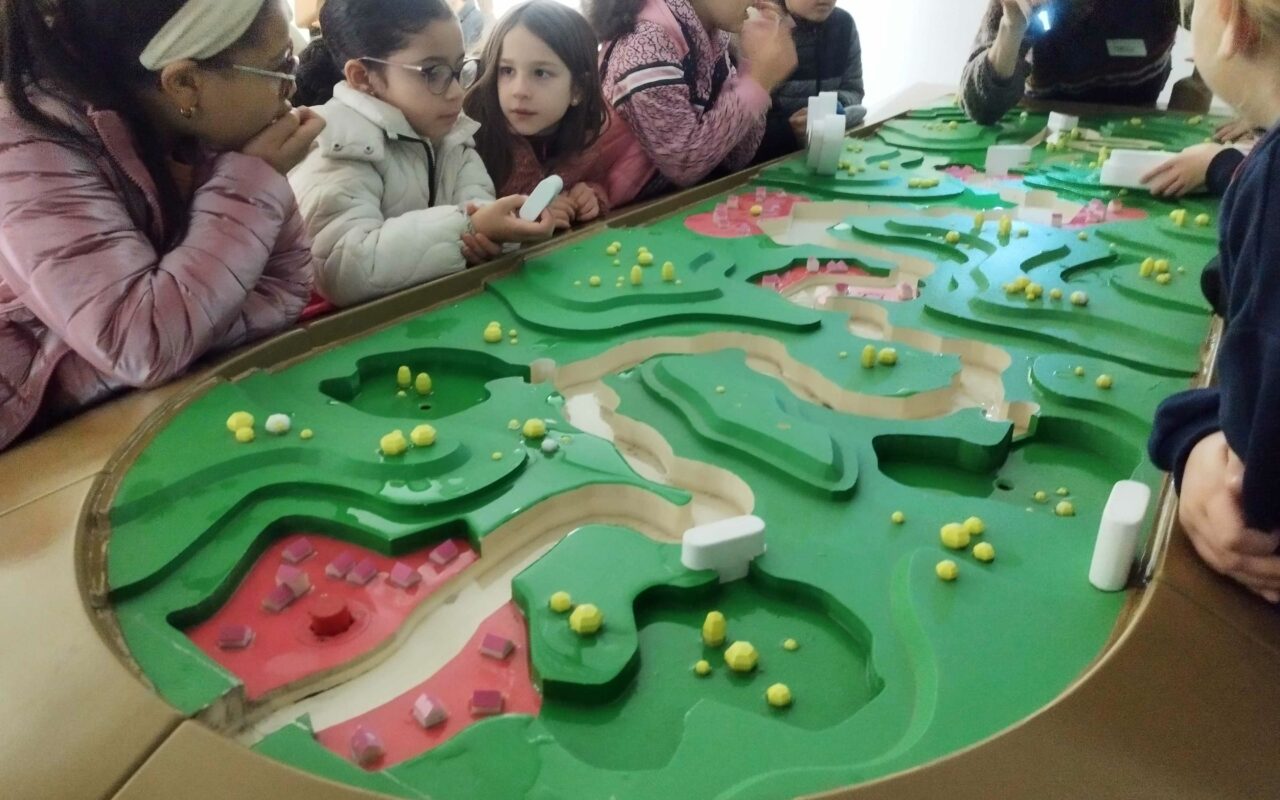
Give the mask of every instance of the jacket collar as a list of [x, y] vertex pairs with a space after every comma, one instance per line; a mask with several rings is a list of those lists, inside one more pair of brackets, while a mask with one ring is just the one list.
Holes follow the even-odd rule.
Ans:
[[421, 137], [414, 131], [401, 111], [393, 106], [377, 98], [354, 89], [351, 85], [344, 81], [334, 88], [334, 98], [386, 133], [387, 137], [393, 140], [402, 138], [421, 141]]
[[97, 135], [110, 158], [136, 187], [144, 198], [151, 213], [151, 235], [157, 242], [164, 238], [163, 215], [160, 205], [158, 189], [151, 175], [138, 155], [133, 136], [121, 115], [114, 110], [89, 107], [84, 110], [84, 117]]
[[[418, 141], [425, 141], [412, 127], [404, 116], [403, 112], [386, 102], [357, 90], [344, 81], [336, 86], [334, 92], [334, 99], [351, 109], [374, 126], [385, 133], [387, 138], [392, 140], [403, 139]], [[457, 141], [465, 142], [473, 139], [480, 125], [462, 113], [453, 129], [444, 138], [442, 144], [451, 144]]]

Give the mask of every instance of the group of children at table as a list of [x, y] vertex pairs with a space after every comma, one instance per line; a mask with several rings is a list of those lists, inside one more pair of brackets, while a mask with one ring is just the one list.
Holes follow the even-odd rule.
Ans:
[[[808, 95], [838, 90], [851, 123], [861, 121], [861, 70], [852, 18], [828, 0], [794, 0], [789, 10], [770, 4], [748, 13], [752, 0], [593, 0], [585, 16], [554, 0], [525, 1], [501, 18], [479, 51], [467, 49], [461, 24], [448, 0], [328, 0], [318, 12], [321, 35], [299, 52], [284, 0], [3, 0], [0, 35], [4, 87], [0, 102], [0, 450], [122, 389], [163, 384], [202, 357], [284, 330], [310, 308], [356, 304], [463, 269], [618, 209], [797, 148]], [[563, 178], [565, 190], [536, 221], [518, 216], [526, 194], [551, 173]], [[798, 58], [796, 41], [822, 43]]]
[[[327, 0], [319, 14], [321, 37], [296, 54], [286, 6], [275, 0], [2, 0], [0, 45], [0, 450], [124, 388], [156, 386], [180, 374], [199, 358], [287, 329], [317, 295], [336, 307], [359, 303], [463, 269], [623, 207], [802, 147], [808, 97], [836, 90], [851, 127], [865, 115], [858, 35], [850, 15], [827, 0], [786, 0], [785, 8], [746, 0], [587, 0], [585, 16], [553, 0], [528, 0], [494, 25], [477, 57], [469, 55], [460, 21], [447, 0]], [[1272, 601], [1280, 603], [1280, 492], [1280, 419], [1267, 411], [1280, 394], [1280, 305], [1267, 264], [1280, 259], [1280, 208], [1271, 205], [1280, 151], [1268, 132], [1236, 170], [1223, 207], [1221, 268], [1226, 328], [1220, 388], [1178, 395], [1161, 408], [1152, 442], [1153, 459], [1176, 473], [1184, 523], [1206, 561]], [[1280, 0], [1201, 0], [1193, 12], [1197, 64], [1211, 86], [1256, 127], [1273, 129], [1280, 110]], [[551, 173], [563, 178], [565, 190], [536, 221], [518, 216], [526, 194]], [[1006, 8], [1044, 0], [992, 0]]]

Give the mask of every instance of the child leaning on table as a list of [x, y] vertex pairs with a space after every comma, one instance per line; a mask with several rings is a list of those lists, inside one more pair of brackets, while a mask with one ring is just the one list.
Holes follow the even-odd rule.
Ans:
[[836, 92], [846, 118], [846, 128], [851, 129], [862, 123], [866, 116], [866, 108], [862, 105], [865, 94], [860, 41], [856, 24], [848, 11], [836, 7], [834, 0], [785, 0], [785, 9], [795, 23], [793, 34], [798, 60], [796, 70], [772, 92], [772, 105], [768, 112], [764, 137], [753, 161], [759, 163], [791, 153], [805, 146], [808, 99], [823, 92]]
[[1175, 394], [1159, 407], [1149, 447], [1153, 462], [1173, 473], [1179, 492], [1179, 517], [1194, 547], [1212, 568], [1233, 578], [1274, 604], [1280, 601], [1280, 463], [1280, 416], [1275, 413], [1280, 397], [1280, 236], [1280, 85], [1280, 0], [1200, 0], [1194, 9], [1192, 27], [1196, 61], [1210, 86], [1254, 125], [1268, 129], [1228, 187], [1222, 209], [1220, 255], [1226, 328], [1220, 348], [1218, 386]]
[[313, 112], [290, 107], [296, 65], [284, 6], [274, 0], [60, 0], [6, 0], [0, 18], [4, 89], [0, 102], [0, 449], [124, 388], [155, 386], [179, 375], [201, 356], [275, 333], [297, 321], [310, 294], [313, 272], [309, 244], [285, 173], [301, 160], [325, 124]]

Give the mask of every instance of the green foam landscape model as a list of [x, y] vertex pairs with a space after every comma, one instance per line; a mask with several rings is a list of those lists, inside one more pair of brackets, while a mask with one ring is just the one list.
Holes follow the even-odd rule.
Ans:
[[[976, 226], [973, 210], [1009, 207], [994, 192], [938, 171], [946, 163], [981, 167], [987, 145], [1028, 139], [1043, 127], [1043, 115], [1010, 114], [1000, 126], [980, 129], [943, 106], [914, 112], [846, 151], [869, 167], [829, 179], [806, 174], [802, 156], [764, 173], [761, 184], [810, 198], [876, 202], [878, 211], [833, 215], [826, 243], [785, 247], [764, 236], [713, 240], [685, 227], [686, 216], [710, 211], [722, 196], [639, 227], [608, 229], [540, 255], [482, 292], [284, 367], [216, 385], [170, 419], [130, 467], [112, 504], [107, 573], [115, 612], [130, 652], [161, 696], [187, 715], [206, 709], [238, 684], [181, 633], [217, 610], [269, 544], [296, 531], [315, 531], [393, 555], [464, 534], [485, 558], [487, 536], [552, 498], [575, 492], [615, 493], [623, 504], [685, 508], [694, 490], [641, 478], [612, 443], [575, 428], [554, 382], [530, 378], [590, 360], [617, 403], [614, 413], [657, 433], [677, 458], [727, 471], [749, 488], [769, 546], [744, 580], [725, 583], [681, 564], [680, 544], [591, 518], [515, 578], [510, 590], [529, 622], [529, 656], [545, 701], [538, 716], [505, 715], [477, 723], [434, 750], [385, 770], [367, 773], [316, 743], [306, 716], [261, 740], [257, 752], [334, 780], [408, 798], [783, 798], [866, 781], [928, 762], [996, 734], [1053, 701], [1096, 659], [1112, 634], [1127, 597], [1095, 591], [1085, 580], [1098, 521], [1113, 482], [1130, 477], [1160, 487], [1144, 448], [1156, 405], [1195, 376], [1211, 318], [1197, 279], [1216, 246], [1215, 228], [1175, 225], [1167, 212], [1216, 213], [1211, 199], [1166, 203], [1135, 191], [1123, 201], [1148, 217], [1071, 230], [1016, 223], [1027, 235], [1000, 236], [996, 211]], [[845, 260], [882, 282], [896, 281], [897, 258], [923, 259], [934, 265], [913, 302], [840, 299], [816, 310], [757, 284], [763, 276], [787, 272], [811, 258]], [[1077, 202], [1111, 198], [1083, 158], [1039, 151], [1023, 182]], [[1202, 140], [1213, 124], [1151, 114], [1143, 120], [1085, 119], [1083, 126], [1176, 147]], [[729, 641], [749, 640], [761, 654], [757, 671], [738, 675], [699, 636], [703, 619], [713, 609], [727, 616]], [[979, 516], [998, 555], [990, 564], [940, 545], [939, 526]], [[604, 611], [601, 633], [580, 638], [546, 602], [558, 590]], [[382, 435], [425, 423], [437, 428], [437, 443], [389, 458], [378, 450]], [[561, 449], [549, 455], [509, 423], [544, 418]], [[256, 441], [238, 444], [223, 423], [238, 410], [259, 420]], [[433, 393], [396, 392], [399, 366], [432, 375]], [[990, 406], [966, 394], [983, 364], [994, 373]], [[854, 333], [869, 308], [878, 308], [888, 341]], [[866, 346], [896, 348], [897, 365], [861, 366]], [[771, 708], [763, 695], [773, 683], [786, 683], [795, 698], [790, 709]], [[1148, 257], [1171, 262], [1168, 285], [1139, 275]], [[270, 413], [289, 413], [294, 430], [277, 438], [260, 427]], [[1045, 288], [1036, 300], [1006, 288], [1021, 276]], [[655, 257], [634, 286], [630, 270], [642, 245]], [[945, 557], [958, 562], [958, 581], [939, 581], [934, 566]], [[502, 324], [502, 342], [486, 343], [481, 335], [491, 320]], [[941, 177], [937, 187], [910, 187], [920, 177]], [[675, 263], [676, 281], [659, 276], [664, 261]], [[704, 678], [691, 669], [702, 658], [713, 666]], [[1061, 501], [1072, 503], [1074, 517], [1054, 513]]]

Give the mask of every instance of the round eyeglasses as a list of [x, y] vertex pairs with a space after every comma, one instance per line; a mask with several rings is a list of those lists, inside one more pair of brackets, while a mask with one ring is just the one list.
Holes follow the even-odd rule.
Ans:
[[436, 64], [428, 66], [401, 63], [370, 57], [363, 57], [358, 60], [392, 66], [417, 72], [423, 77], [427, 84], [428, 90], [434, 94], [441, 95], [446, 93], [455, 79], [464, 91], [470, 89], [479, 79], [481, 72], [481, 62], [473, 58], [465, 59], [457, 69], [445, 64]]

